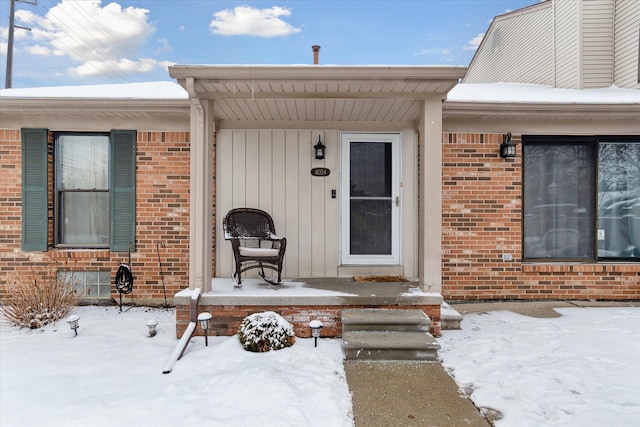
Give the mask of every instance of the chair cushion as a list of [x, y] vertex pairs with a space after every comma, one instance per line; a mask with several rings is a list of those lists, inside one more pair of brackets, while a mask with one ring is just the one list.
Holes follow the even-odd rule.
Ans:
[[240, 247], [239, 250], [241, 256], [254, 257], [276, 257], [280, 254], [278, 249], [262, 248]]

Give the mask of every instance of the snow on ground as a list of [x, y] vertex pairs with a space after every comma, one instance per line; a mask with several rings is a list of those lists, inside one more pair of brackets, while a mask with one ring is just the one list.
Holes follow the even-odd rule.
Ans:
[[640, 308], [558, 308], [561, 317], [549, 319], [532, 318], [505, 311], [464, 315], [460, 331], [445, 331], [439, 342], [442, 347], [440, 354], [444, 366], [467, 392], [478, 407], [488, 407], [501, 411], [504, 416], [495, 426], [640, 426]]
[[[175, 313], [167, 310], [124, 307], [121, 314], [118, 307], [80, 307], [75, 311], [80, 317], [77, 338], [64, 319], [41, 330], [19, 329], [2, 325], [0, 331], [0, 426], [255, 426], [352, 426], [351, 399], [342, 363], [341, 340], [321, 339], [315, 349], [312, 339], [299, 339], [291, 348], [265, 353], [252, 353], [244, 350], [236, 337], [209, 337], [209, 346], [205, 348], [204, 337], [193, 337], [182, 359], [176, 363], [171, 374], [162, 374], [163, 368], [178, 342], [175, 333]], [[150, 339], [145, 321], [155, 317], [159, 322], [157, 335]]]
[[[38, 331], [0, 325], [0, 426], [253, 426], [352, 426], [351, 399], [342, 364], [341, 340], [322, 338], [314, 349], [312, 339], [298, 339], [293, 347], [267, 353], [245, 352], [236, 337], [210, 337], [206, 348], [203, 337], [195, 337], [169, 375], [161, 372], [178, 342], [175, 336], [175, 316], [173, 310], [124, 307], [122, 314], [117, 307], [80, 307], [75, 311], [81, 317], [77, 338], [64, 320]], [[460, 331], [446, 331], [440, 340], [443, 363], [478, 406], [500, 410], [504, 416], [496, 426], [637, 426], [640, 418], [640, 308], [557, 308], [562, 317], [549, 319], [531, 318], [505, 311], [466, 315]], [[153, 317], [159, 321], [157, 337], [149, 338], [146, 321]]]

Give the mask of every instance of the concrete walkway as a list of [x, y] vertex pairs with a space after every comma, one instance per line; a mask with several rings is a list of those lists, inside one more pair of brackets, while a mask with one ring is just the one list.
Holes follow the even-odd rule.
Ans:
[[438, 362], [389, 361], [344, 361], [348, 385], [352, 393], [353, 408], [356, 427], [381, 427], [385, 426], [422, 427], [440, 426], [445, 427], [469, 426], [488, 427], [488, 423], [469, 399], [463, 396], [457, 385]]

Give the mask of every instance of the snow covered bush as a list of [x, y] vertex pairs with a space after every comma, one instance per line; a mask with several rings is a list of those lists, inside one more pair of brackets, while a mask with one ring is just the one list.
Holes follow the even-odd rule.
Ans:
[[8, 295], [1, 301], [0, 312], [3, 318], [13, 325], [33, 329], [37, 329], [66, 317], [79, 302], [80, 297], [76, 292], [76, 287], [71, 273], [58, 275], [58, 263], [55, 261], [40, 268], [33, 264], [27, 277], [21, 280], [9, 289]]
[[256, 352], [266, 352], [272, 350], [277, 350], [292, 346], [295, 341], [295, 336], [292, 325], [277, 313], [270, 311], [252, 314], [244, 319], [238, 331], [238, 337], [245, 350]]

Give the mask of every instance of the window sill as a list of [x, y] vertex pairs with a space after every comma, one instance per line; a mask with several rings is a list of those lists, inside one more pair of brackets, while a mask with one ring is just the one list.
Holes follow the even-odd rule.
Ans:
[[632, 262], [602, 262], [598, 263], [522, 263], [522, 271], [526, 273], [529, 272], [533, 273], [540, 272], [554, 273], [561, 272], [587, 272], [591, 273], [608, 272], [640, 272], [640, 263]]
[[73, 248], [57, 247], [49, 250], [60, 253], [70, 253], [72, 258], [110, 258], [111, 253], [109, 248], [97, 248], [91, 249], [83, 248]]

